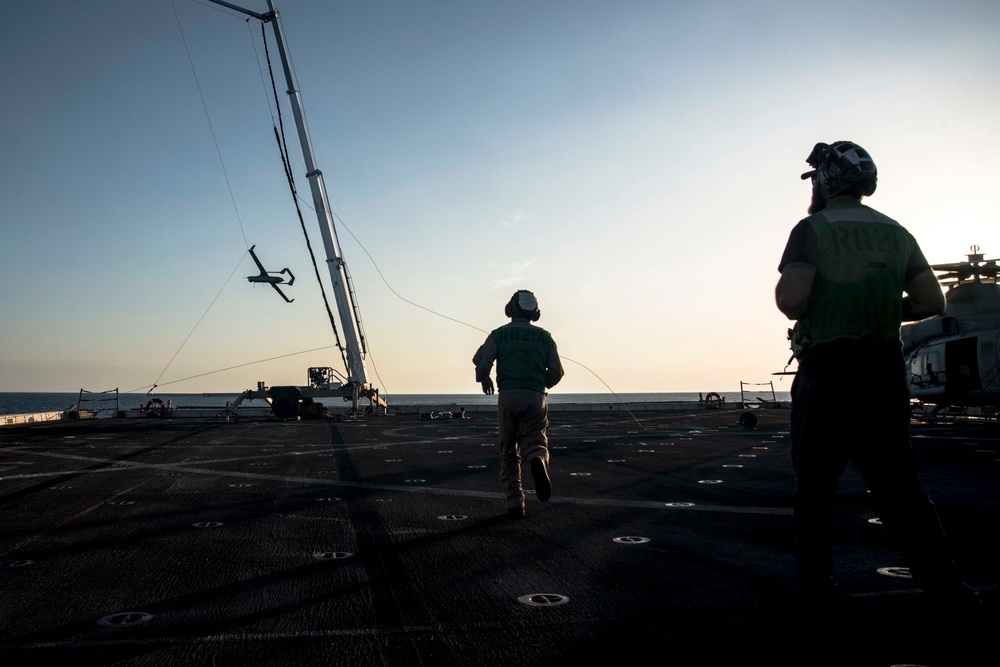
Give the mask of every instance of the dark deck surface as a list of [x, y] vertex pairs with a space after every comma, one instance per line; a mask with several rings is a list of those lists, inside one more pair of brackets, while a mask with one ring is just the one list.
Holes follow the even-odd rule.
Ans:
[[378, 416], [362, 423], [178, 420], [101, 420], [0, 428], [0, 665], [167, 665], [578, 665], [600, 663], [675, 665], [997, 665], [1000, 501], [1000, 429], [995, 425], [916, 427], [914, 440], [925, 488], [937, 504], [962, 569], [988, 602], [981, 628], [928, 626], [926, 601], [907, 578], [879, 574], [878, 568], [905, 566], [876, 523], [863, 483], [850, 468], [840, 486], [837, 563], [848, 598], [839, 610], [805, 610], [796, 605], [792, 558], [788, 413], [762, 410], [756, 430], [743, 429], [732, 411], [637, 413], [554, 413], [551, 434], [553, 498], [543, 505], [529, 495], [526, 520], [507, 521], [499, 488], [494, 418], [482, 413], [460, 421]]

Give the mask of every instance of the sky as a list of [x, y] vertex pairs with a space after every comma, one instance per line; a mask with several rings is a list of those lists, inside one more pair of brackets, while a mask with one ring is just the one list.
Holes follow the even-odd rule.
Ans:
[[[369, 347], [366, 363], [372, 383], [388, 394], [478, 392], [471, 359], [488, 331], [506, 322], [503, 307], [516, 289], [532, 289], [565, 363], [566, 377], [553, 392], [712, 392], [770, 380], [786, 392], [787, 322], [773, 304], [778, 262], [789, 232], [809, 204], [806, 157], [817, 141], [853, 140], [870, 151], [879, 169], [879, 189], [866, 203], [905, 224], [932, 263], [961, 261], [975, 244], [990, 258], [1000, 256], [1000, 227], [993, 199], [1000, 177], [1000, 4], [989, 0], [795, 2], [588, 0], [276, 0], [345, 259], [351, 273]], [[307, 366], [342, 366], [274, 140], [274, 113], [259, 23], [196, 0], [3, 0], [0, 67], [0, 391], [145, 390], [156, 383], [164, 393], [235, 392], [265, 384], [305, 384]], [[269, 26], [267, 32], [305, 225], [327, 283], [322, 246]], [[269, 270], [291, 269], [290, 305], [265, 285], [251, 285], [250, 244]], [[250, 10], [266, 11], [266, 0], [243, 0]]]

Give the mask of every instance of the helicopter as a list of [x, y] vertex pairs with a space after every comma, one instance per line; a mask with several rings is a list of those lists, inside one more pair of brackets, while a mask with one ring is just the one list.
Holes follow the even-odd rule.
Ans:
[[943, 315], [904, 325], [901, 329], [904, 356], [909, 374], [910, 397], [922, 404], [933, 406], [932, 413], [944, 411], [985, 416], [996, 416], [1000, 401], [1000, 362], [997, 357], [1000, 344], [1000, 286], [997, 281], [999, 259], [985, 259], [974, 244], [965, 262], [932, 265], [942, 286], [946, 288], [946, 309]]

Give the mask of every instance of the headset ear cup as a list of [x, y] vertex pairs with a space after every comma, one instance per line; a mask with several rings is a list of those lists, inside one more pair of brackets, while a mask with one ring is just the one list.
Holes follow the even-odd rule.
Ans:
[[540, 309], [536, 308], [534, 312], [532, 314], [531, 318], [530, 318], [532, 322], [537, 322], [540, 318]]
[[505, 305], [505, 309], [504, 312], [506, 317], [511, 318], [513, 317], [512, 310], [512, 306], [510, 302], [509, 303]]

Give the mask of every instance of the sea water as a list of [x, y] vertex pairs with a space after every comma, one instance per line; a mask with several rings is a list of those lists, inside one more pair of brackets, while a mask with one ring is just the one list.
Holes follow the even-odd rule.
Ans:
[[[238, 398], [239, 393], [167, 394], [121, 393], [116, 397], [114, 393], [84, 393], [81, 402], [79, 392], [65, 393], [33, 392], [0, 392], [0, 415], [60, 411], [80, 402], [83, 409], [107, 410], [139, 408], [155, 397], [175, 407], [222, 407]], [[549, 404], [602, 404], [698, 401], [707, 394], [696, 392], [636, 393], [564, 393], [554, 392], [549, 394]], [[404, 394], [384, 396], [390, 405], [412, 405], [471, 406], [496, 405], [496, 395], [489, 396], [481, 394]], [[769, 389], [765, 386], [762, 391], [746, 392], [747, 401], [771, 398]], [[718, 393], [729, 402], [740, 401], [740, 390]], [[789, 392], [775, 392], [776, 400], [786, 402], [790, 400]], [[332, 408], [336, 398], [319, 399]], [[248, 401], [245, 405], [263, 405], [261, 401]]]

